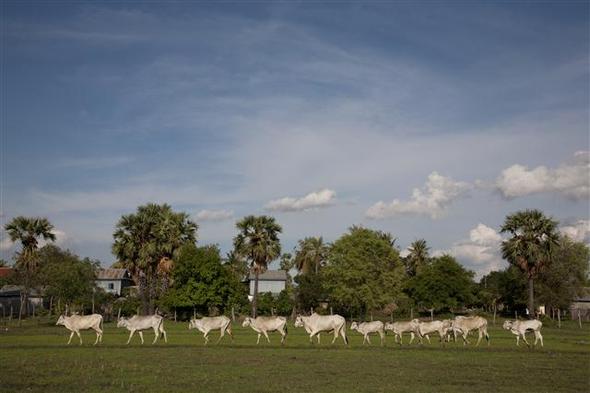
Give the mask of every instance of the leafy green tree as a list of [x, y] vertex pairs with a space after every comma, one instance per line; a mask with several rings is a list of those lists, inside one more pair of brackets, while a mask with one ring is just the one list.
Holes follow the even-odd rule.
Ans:
[[357, 226], [353, 226], [333, 244], [330, 250], [327, 263], [320, 273], [331, 303], [338, 309], [345, 311], [366, 314], [367, 311], [377, 309], [394, 302], [401, 293], [402, 281], [404, 275], [398, 251], [380, 232]]
[[509, 233], [512, 237], [502, 242], [502, 255], [509, 263], [517, 267], [525, 274], [528, 281], [528, 304], [529, 316], [533, 317], [535, 313], [534, 292], [534, 280], [539, 274], [543, 268], [551, 263], [553, 250], [558, 244], [557, 222], [547, 217], [540, 210], [523, 210], [507, 216], [501, 229], [501, 233]]
[[475, 288], [473, 280], [474, 273], [467, 270], [450, 255], [444, 255], [433, 260], [431, 264], [425, 267], [415, 276], [406, 282], [406, 292], [413, 299], [417, 305], [427, 309], [432, 309], [438, 311], [470, 305], [474, 300], [473, 292]]
[[114, 243], [112, 247], [112, 252], [131, 273], [139, 284], [139, 290], [143, 305], [143, 313], [154, 313], [154, 303], [158, 293], [161, 282], [167, 283], [167, 277], [172, 269], [172, 262], [178, 254], [178, 250], [184, 245], [195, 243], [196, 239], [197, 224], [191, 221], [186, 213], [177, 213], [167, 204], [160, 205], [151, 203], [146, 205], [139, 206], [135, 214], [123, 215], [117, 224], [114, 234]]
[[77, 255], [53, 245], [47, 245], [39, 250], [38, 255], [40, 267], [39, 272], [40, 277], [45, 287], [45, 295], [53, 298], [62, 304], [70, 307], [75, 304], [89, 303], [96, 288], [96, 272], [99, 267], [99, 262], [88, 259], [80, 259]]
[[320, 302], [329, 299], [323, 284], [323, 278], [321, 274], [310, 273], [305, 275], [300, 274], [295, 277], [294, 280], [297, 284], [295, 291], [295, 298], [297, 306], [299, 310], [307, 310], [314, 309], [319, 306]]
[[247, 276], [249, 270], [247, 261], [244, 258], [240, 257], [236, 251], [232, 249], [232, 251], [226, 254], [225, 264], [230, 271], [236, 278], [236, 279], [240, 281], [244, 280]]
[[28, 295], [31, 288], [35, 286], [35, 280], [38, 269], [38, 259], [36, 254], [38, 249], [39, 242], [41, 238], [47, 241], [55, 241], [56, 237], [53, 232], [54, 226], [45, 218], [17, 216], [4, 226], [12, 242], [21, 242], [22, 248], [16, 257], [16, 277], [18, 281], [23, 287], [23, 291], [21, 291], [21, 304], [19, 314], [19, 320], [21, 319], [24, 312], [28, 312]]
[[527, 297], [527, 283], [525, 278], [517, 267], [510, 265], [504, 270], [491, 272], [481, 279], [479, 285], [479, 298], [485, 305], [493, 307], [494, 303], [502, 308], [504, 313], [513, 316], [515, 311], [522, 315], [526, 307]]
[[285, 271], [287, 276], [286, 287], [291, 293], [292, 291], [293, 283], [293, 279], [291, 276], [290, 272], [291, 270], [294, 266], [294, 259], [291, 253], [283, 253], [280, 258], [280, 269]]
[[295, 250], [294, 265], [301, 274], [310, 274], [311, 272], [318, 274], [321, 267], [324, 265], [327, 258], [329, 248], [323, 241], [323, 237], [306, 237], [305, 239], [299, 240], [297, 248]]
[[551, 307], [555, 309], [567, 309], [570, 305], [575, 297], [581, 295], [582, 288], [586, 285], [589, 269], [589, 265], [590, 251], [587, 245], [583, 243], [574, 241], [566, 237], [560, 239], [558, 247], [554, 250], [552, 263], [541, 273], [538, 279], [537, 290], [539, 303], [544, 304], [547, 308]]
[[252, 304], [252, 316], [256, 318], [257, 312], [257, 303], [259, 274], [266, 271], [269, 263], [279, 257], [281, 253], [281, 247], [278, 235], [282, 232], [281, 226], [277, 224], [274, 218], [269, 216], [256, 216], [250, 215], [237, 222], [236, 226], [239, 232], [234, 239], [234, 248], [239, 256], [248, 260], [255, 275], [255, 283]]
[[162, 305], [170, 309], [178, 309], [182, 312], [190, 311], [194, 309], [203, 314], [209, 314], [210, 310], [217, 309], [224, 313], [231, 305], [240, 306], [246, 302], [246, 289], [224, 264], [223, 266], [219, 248], [214, 245], [198, 247], [193, 244], [187, 244], [181, 248], [176, 260], [173, 272], [173, 282], [171, 288], [162, 300]]
[[415, 241], [410, 245], [409, 249], [409, 253], [404, 259], [404, 263], [406, 268], [406, 272], [409, 277], [413, 277], [417, 274], [429, 264], [430, 260], [429, 252], [430, 248], [427, 246], [427, 242], [423, 239], [420, 239]]

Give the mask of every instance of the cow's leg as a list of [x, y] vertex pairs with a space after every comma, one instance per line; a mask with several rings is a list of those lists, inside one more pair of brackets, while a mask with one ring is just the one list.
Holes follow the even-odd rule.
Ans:
[[159, 337], [160, 332], [159, 331], [159, 327], [157, 326], [153, 328], [154, 332], [154, 339], [152, 343], [152, 345], [156, 343]]
[[527, 345], [529, 348], [530, 346], [530, 344], [526, 339], [525, 333], [527, 332], [523, 332], [522, 335], [522, 337], [524, 341]]
[[337, 329], [334, 329], [334, 335], [333, 340], [331, 344], [334, 344], [338, 336], [339, 332]]
[[464, 346], [469, 343], [468, 338], [467, 340], [468, 330], [467, 332], [463, 332], [462, 336], [463, 340], [463, 342]]
[[163, 327], [163, 323], [160, 327], [160, 333], [164, 335], [163, 336], [166, 344], [167, 342], [167, 334]]
[[208, 335], [209, 333], [208, 329], [207, 331], [205, 331], [204, 335], [205, 341], [205, 345], [207, 345], [209, 341]]
[[483, 336], [482, 330], [480, 328], [478, 331], [478, 339], [476, 345], [477, 346], [479, 345], [481, 340]]
[[76, 331], [77, 336], [78, 336], [80, 341], [80, 345], [82, 345], [82, 339], [79, 331], [80, 330]]
[[142, 345], [144, 344], [144, 340], [143, 335], [141, 330], [138, 331], [141, 341]]
[[226, 330], [229, 335], [230, 335], [232, 341], [233, 343], [234, 338], [231, 326], [231, 322], [230, 322], [227, 327]]
[[128, 340], [126, 344], [129, 344], [131, 340], [133, 335], [135, 332], [135, 330], [131, 330], [130, 333]]
[[537, 341], [537, 337], [540, 340], [542, 348], [544, 346], [543, 343], [543, 338], [540, 332], [541, 331], [535, 331], [535, 345]]
[[95, 329], [96, 333], [96, 340], [94, 344], [94, 345], [98, 345], [96, 344], [98, 343], [101, 336], [102, 331], [101, 333], [100, 329]]
[[518, 334], [516, 337], [516, 341], [517, 341], [516, 345], [519, 346], [520, 335]]
[[270, 344], [270, 340], [268, 334], [266, 330], [262, 331], [262, 332], [266, 338], [268, 343]]
[[216, 344], [218, 344], [224, 336], [225, 332], [225, 330], [226, 329], [222, 328], [220, 330], [220, 335], [217, 341], [216, 340]]
[[68, 343], [67, 342], [68, 346], [70, 344], [73, 337], [75, 333], [76, 332], [72, 331], [71, 332]]
[[411, 337], [409, 344], [411, 345], [415, 337], [415, 335], [412, 331], [411, 333], [410, 331]]
[[258, 333], [257, 341], [257, 345], [258, 345], [261, 337], [261, 333]]
[[366, 334], [367, 341], [370, 346], [371, 344], [370, 338], [368, 334]]
[[[309, 338], [311, 344], [313, 344], [313, 338], [314, 334], [315, 333], [311, 332]], [[318, 345], [319, 343], [319, 334], [318, 336]]]
[[281, 335], [281, 345], [283, 345], [286, 339], [287, 334], [285, 330], [285, 329], [284, 325], [279, 331], [279, 332]]

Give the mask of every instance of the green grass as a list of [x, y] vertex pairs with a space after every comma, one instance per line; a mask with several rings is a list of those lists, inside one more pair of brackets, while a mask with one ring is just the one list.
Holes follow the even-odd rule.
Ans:
[[490, 328], [491, 346], [482, 344], [479, 348], [452, 343], [443, 348], [436, 342], [422, 346], [405, 344], [401, 347], [394, 344], [392, 336], [388, 336], [386, 348], [378, 347], [378, 337], [373, 338], [373, 347], [362, 346], [362, 337], [356, 332], [347, 331], [352, 342], [346, 348], [341, 340], [330, 346], [331, 337], [324, 334], [321, 346], [310, 344], [303, 330], [290, 325], [287, 344], [281, 348], [279, 335], [271, 334], [271, 344], [262, 343], [256, 347], [256, 335], [253, 331], [234, 324], [235, 341], [225, 338], [220, 345], [211, 344], [205, 347], [201, 335], [187, 329], [188, 323], [165, 322], [169, 342], [152, 345], [153, 333], [145, 333], [146, 345], [140, 345], [138, 336], [126, 347], [127, 331], [106, 323], [103, 344], [93, 347], [94, 333], [83, 332], [84, 346], [79, 346], [76, 336], [69, 347], [66, 343], [69, 335], [65, 328], [31, 322], [20, 328], [10, 326], [7, 331], [0, 322], [0, 392], [40, 391], [47, 392], [114, 391], [129, 392], [412, 392], [575, 392], [590, 391], [590, 325], [586, 324], [583, 329], [568, 320], [561, 329], [547, 325], [542, 330], [545, 340], [545, 348], [528, 349], [524, 344], [516, 348], [514, 336], [501, 329], [501, 322]]

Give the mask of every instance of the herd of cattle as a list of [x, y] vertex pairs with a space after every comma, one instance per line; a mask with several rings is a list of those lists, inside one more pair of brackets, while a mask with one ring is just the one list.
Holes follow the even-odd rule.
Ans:
[[[396, 343], [402, 344], [403, 333], [410, 333], [410, 345], [416, 336], [421, 344], [424, 337], [430, 342], [430, 335], [438, 334], [441, 344], [453, 338], [456, 342], [457, 336], [461, 337], [464, 345], [468, 344], [468, 334], [472, 331], [478, 331], [477, 345], [485, 337], [488, 344], [490, 339], [487, 330], [487, 320], [479, 316], [457, 316], [456, 318], [436, 321], [423, 322], [417, 319], [402, 322], [384, 323], [380, 321], [364, 322], [352, 322], [349, 328], [363, 335], [363, 345], [370, 342], [369, 334], [379, 334], [383, 346], [387, 330], [393, 332]], [[324, 332], [333, 334], [333, 344], [340, 335], [344, 343], [348, 344], [345, 318], [339, 315], [331, 315], [325, 316], [314, 313], [309, 316], [296, 316], [295, 327], [304, 328], [309, 335], [310, 343], [315, 337], [320, 344], [320, 334]], [[164, 318], [158, 314], [147, 316], [134, 316], [130, 318], [119, 318], [117, 325], [118, 329], [124, 327], [130, 332], [127, 344], [130, 342], [135, 332], [139, 333], [142, 345], [144, 342], [142, 330], [154, 329], [154, 345], [161, 335], [167, 343], [167, 336], [164, 327]], [[103, 318], [100, 314], [84, 315], [60, 316], [56, 324], [65, 326], [71, 332], [68, 344], [72, 341], [73, 334], [77, 334], [81, 346], [82, 342], [80, 331], [91, 329], [97, 334], [95, 345], [102, 341], [103, 332], [102, 328]], [[263, 335], [270, 344], [269, 332], [278, 332], [281, 336], [281, 345], [285, 342], [287, 335], [287, 318], [279, 316], [268, 317], [245, 318], [242, 327], [251, 327], [257, 334], [257, 345]], [[233, 339], [231, 320], [227, 316], [193, 318], [189, 324], [189, 329], [196, 329], [203, 333], [206, 345], [209, 341], [209, 332], [217, 330], [221, 331], [217, 343], [227, 334]], [[535, 336], [534, 346], [539, 339], [543, 347], [543, 338], [540, 332], [542, 324], [539, 320], [516, 321], [504, 321], [503, 328], [516, 335], [518, 347], [521, 336], [528, 346], [530, 345], [525, 336], [526, 331], [532, 331]]]

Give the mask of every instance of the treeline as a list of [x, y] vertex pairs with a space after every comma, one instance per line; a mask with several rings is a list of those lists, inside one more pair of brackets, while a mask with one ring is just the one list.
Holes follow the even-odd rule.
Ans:
[[[23, 298], [32, 287], [40, 289], [59, 313], [66, 308], [97, 309], [109, 313], [121, 307], [124, 314], [161, 312], [187, 319], [194, 313], [205, 315], [239, 313], [288, 315], [313, 309], [322, 312], [336, 312], [349, 317], [365, 319], [371, 314], [406, 315], [412, 312], [462, 312], [471, 309], [523, 314], [533, 304], [563, 310], [588, 282], [589, 249], [586, 245], [559, 235], [556, 222], [535, 210], [525, 210], [508, 216], [501, 230], [509, 236], [501, 245], [503, 256], [511, 265], [504, 270], [492, 272], [476, 283], [474, 273], [464, 268], [452, 255], [431, 256], [427, 241], [420, 239], [411, 244], [407, 257], [402, 257], [392, 234], [355, 225], [333, 243], [325, 243], [322, 237], [303, 238], [289, 254], [281, 251], [280, 236], [283, 229], [272, 216], [248, 216], [237, 222], [232, 251], [223, 256], [217, 245], [196, 245], [198, 226], [186, 213], [173, 211], [169, 205], [148, 204], [139, 207], [135, 213], [122, 216], [115, 228], [112, 252], [119, 261], [113, 266], [128, 268], [139, 289], [118, 300], [98, 289], [95, 282], [99, 262], [81, 258], [52, 244], [38, 249], [39, 239], [53, 240], [53, 227], [46, 219], [17, 217], [4, 227], [13, 241], [21, 243], [22, 248], [14, 257], [15, 274], [7, 280], [24, 287]], [[276, 259], [289, 274], [286, 289], [277, 296], [255, 293], [252, 302], [248, 301], [248, 288], [243, 281], [250, 273], [254, 274], [257, 288], [258, 277]]]

